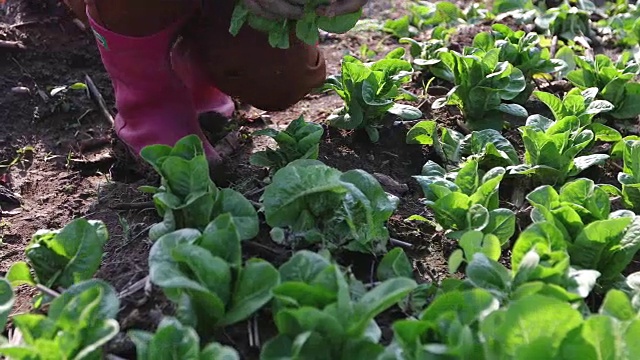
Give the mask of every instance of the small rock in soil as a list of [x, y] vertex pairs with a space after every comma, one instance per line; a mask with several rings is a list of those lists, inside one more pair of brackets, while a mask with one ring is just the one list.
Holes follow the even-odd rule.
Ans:
[[408, 192], [409, 189], [407, 184], [401, 183], [387, 175], [379, 173], [374, 173], [373, 176], [378, 180], [385, 190], [395, 195], [400, 196]]

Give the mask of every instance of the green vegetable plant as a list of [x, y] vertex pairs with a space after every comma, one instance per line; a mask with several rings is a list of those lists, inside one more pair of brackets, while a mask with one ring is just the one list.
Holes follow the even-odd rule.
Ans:
[[538, 34], [534, 33], [526, 33], [524, 30], [516, 31], [511, 30], [508, 26], [501, 24], [494, 24], [492, 27], [492, 32], [479, 33], [474, 40], [474, 46], [479, 47], [486, 51], [488, 51], [495, 47], [500, 48], [499, 61], [507, 61], [522, 72], [526, 83], [526, 87], [517, 97], [513, 99], [513, 102], [523, 105], [529, 98], [535, 88], [534, 77], [547, 76], [563, 69], [567, 65], [561, 60], [551, 58], [549, 49], [540, 47], [540, 38]]
[[261, 350], [261, 360], [290, 358], [311, 359], [375, 359], [385, 348], [379, 344], [382, 333], [374, 318], [399, 302], [417, 287], [415, 281], [404, 277], [398, 277], [383, 281], [367, 291], [360, 286], [360, 291], [354, 292], [349, 280], [337, 265], [318, 254], [305, 251], [296, 254], [280, 268], [282, 283], [273, 289], [274, 297], [278, 305], [274, 310], [274, 320], [279, 334], [267, 342]]
[[270, 185], [266, 187], [263, 197], [263, 206], [267, 224], [273, 228], [272, 237], [275, 241], [289, 244], [306, 243], [320, 243], [330, 250], [341, 248], [354, 251], [373, 253], [385, 253], [389, 234], [385, 224], [396, 209], [399, 199], [393, 195], [387, 194], [373, 176], [361, 170], [351, 170], [343, 173], [318, 161], [310, 160], [297, 160], [276, 172]]
[[[50, 303], [47, 315], [31, 313], [19, 314], [12, 317], [13, 324], [22, 333], [22, 340], [17, 343], [10, 343], [0, 337], [0, 355], [15, 360], [51, 359], [78, 359], [95, 360], [102, 359], [102, 346], [117, 335], [119, 331], [119, 325], [115, 318], [119, 310], [119, 301], [116, 293], [110, 285], [100, 280], [90, 280], [74, 284]], [[4, 325], [6, 314], [10, 308], [12, 302], [6, 302], [8, 285], [3, 279], [0, 283], [0, 325]]]
[[239, 230], [233, 217], [225, 213], [210, 223], [203, 232], [193, 229], [182, 229], [162, 236], [151, 248], [149, 256], [150, 279], [152, 283], [160, 287], [168, 298], [176, 304], [180, 310], [176, 316], [184, 325], [193, 327], [201, 334], [210, 334], [214, 329], [245, 320], [270, 301], [272, 297], [271, 289], [280, 282], [278, 271], [268, 262], [258, 259], [252, 259], [242, 262], [241, 239]]
[[288, 20], [268, 19], [252, 13], [248, 9], [243, 3], [239, 1], [233, 10], [229, 31], [233, 36], [237, 35], [245, 24], [257, 30], [268, 34], [268, 40], [270, 45], [275, 48], [287, 49], [290, 45], [290, 37], [295, 35], [297, 38], [310, 45], [316, 45], [319, 41], [319, 29], [331, 33], [345, 33], [355, 26], [362, 14], [362, 10], [347, 14], [331, 17], [317, 15], [316, 10], [319, 6], [328, 4], [328, 0], [315, 0], [304, 3], [304, 14], [302, 18], [298, 20]]
[[422, 116], [421, 111], [413, 106], [397, 103], [398, 100], [415, 100], [416, 96], [402, 89], [403, 85], [411, 81], [411, 77], [413, 70], [411, 63], [403, 59], [405, 51], [402, 47], [392, 51], [384, 58], [372, 63], [364, 63], [351, 56], [345, 56], [342, 62], [341, 73], [328, 78], [323, 89], [335, 91], [344, 101], [344, 106], [329, 117], [330, 124], [338, 128], [349, 129], [364, 129], [372, 142], [376, 142], [380, 139], [378, 129], [390, 115], [396, 116], [403, 120], [416, 120]]
[[254, 132], [252, 136], [267, 136], [273, 138], [276, 142], [278, 146], [277, 150], [269, 149], [258, 152], [252, 155], [250, 159], [251, 164], [270, 168], [273, 173], [293, 161], [300, 159], [317, 159], [319, 151], [319, 143], [324, 133], [324, 129], [321, 125], [309, 122], [305, 122], [302, 116], [290, 123], [288, 127], [283, 131], [278, 131], [274, 129], [265, 129]]
[[526, 87], [526, 83], [523, 72], [506, 61], [499, 61], [500, 49], [496, 48], [486, 51], [476, 48], [465, 48], [462, 54], [454, 51], [443, 52], [440, 56], [443, 63], [453, 75], [455, 85], [445, 97], [436, 100], [431, 106], [436, 109], [449, 105], [455, 105], [460, 109], [464, 117], [466, 126], [471, 130], [493, 129], [501, 130], [504, 125], [503, 115], [507, 114], [520, 117], [527, 117], [527, 110], [520, 105], [506, 102], [519, 96]]
[[163, 217], [163, 221], [152, 226], [149, 232], [149, 236], [153, 241], [177, 229], [190, 228], [198, 229], [202, 231], [211, 221], [224, 214], [230, 214], [238, 220], [237, 224], [240, 235], [243, 240], [255, 237], [258, 232], [258, 219], [256, 211], [252, 204], [241, 194], [231, 189], [219, 189], [209, 177], [209, 165], [203, 149], [201, 140], [195, 135], [190, 135], [181, 139], [172, 147], [165, 145], [151, 145], [142, 149], [141, 155], [155, 170], [161, 177], [161, 183], [159, 187], [145, 186], [142, 190], [153, 194], [153, 199], [159, 215]]
[[402, 44], [410, 44], [409, 53], [412, 58], [412, 64], [416, 70], [429, 73], [436, 77], [452, 83], [454, 82], [453, 75], [449, 70], [442, 62], [440, 58], [440, 54], [447, 51], [446, 42], [440, 39], [432, 39], [422, 42], [419, 41], [412, 38], [402, 38], [398, 41]]
[[152, 333], [140, 330], [132, 330], [127, 333], [136, 346], [137, 360], [144, 360], [169, 359], [193, 360], [240, 360], [239, 355], [235, 349], [216, 343], [210, 343], [201, 349], [200, 338], [194, 329], [184, 325], [174, 318], [169, 317], [163, 319], [160, 323], [155, 333]]
[[435, 121], [427, 120], [419, 122], [408, 131], [406, 139], [407, 144], [432, 145], [439, 156], [447, 165], [457, 166], [467, 160], [476, 160], [480, 167], [487, 170], [497, 167], [505, 167], [519, 164], [520, 160], [514, 147], [500, 132], [490, 129], [474, 131], [466, 136], [455, 130], [443, 127], [438, 127]]
[[419, 29], [423, 29], [444, 26], [442, 27], [455, 28], [460, 25], [471, 24], [476, 24], [492, 18], [492, 14], [480, 4], [471, 4], [465, 8], [460, 8], [457, 4], [447, 1], [430, 2], [426, 1], [417, 1], [409, 5], [410, 19], [411, 23]]
[[578, 179], [566, 184], [557, 193], [551, 186], [543, 186], [536, 189], [527, 196], [528, 201], [535, 207], [530, 216], [534, 222], [549, 222], [554, 224], [559, 231], [562, 239], [567, 242], [567, 249], [571, 259], [571, 264], [582, 269], [595, 269], [602, 275], [599, 280], [602, 285], [608, 287], [620, 280], [621, 273], [630, 263], [640, 247], [640, 218], [632, 212], [625, 210], [611, 212], [609, 196], [606, 190], [607, 186], [599, 186], [589, 179]]
[[[108, 232], [105, 224], [100, 221], [93, 221], [82, 219], [77, 219], [67, 224], [63, 229], [53, 230], [40, 230], [34, 234], [30, 243], [25, 250], [26, 262], [19, 261], [12, 264], [6, 276], [13, 286], [25, 284], [33, 286], [40, 284], [48, 288], [57, 290], [68, 288], [79, 282], [91, 279], [95, 274], [101, 264], [104, 246], [108, 238]], [[43, 295], [38, 295], [35, 300], [36, 306], [40, 306], [47, 298]]]
[[[580, 348], [591, 359], [598, 351], [597, 345], [604, 338], [612, 344], [618, 333], [610, 334], [605, 331], [596, 336], [591, 333], [593, 317], [612, 324], [623, 335], [631, 323], [619, 324], [619, 321], [636, 321], [638, 310], [624, 293], [613, 289], [606, 296], [599, 314], [591, 314], [584, 301], [593, 289], [600, 273], [593, 270], [577, 270], [570, 267], [567, 246], [560, 231], [551, 222], [533, 223], [520, 234], [513, 247], [510, 270], [478, 251], [466, 267], [465, 280], [449, 279], [443, 282], [434, 300], [414, 319], [401, 320], [394, 323], [394, 339], [380, 359], [420, 359], [444, 357], [462, 359], [535, 359], [540, 356], [551, 359], [572, 358]], [[608, 349], [620, 355], [629, 343]]]
[[609, 3], [610, 7], [607, 11], [607, 16], [598, 21], [597, 24], [600, 32], [603, 33], [605, 39], [610, 39], [617, 45], [624, 48], [630, 48], [639, 44], [640, 40], [640, 19], [639, 21], [640, 10], [636, 4], [629, 3], [628, 1], [617, 1]]
[[457, 173], [447, 173], [445, 169], [433, 162], [427, 162], [423, 168], [422, 175], [414, 177], [422, 187], [427, 207], [433, 211], [436, 222], [444, 229], [448, 231], [447, 236], [459, 240], [467, 231], [473, 230], [496, 236], [500, 244], [507, 243], [515, 231], [515, 214], [509, 209], [499, 208], [498, 192], [500, 183], [505, 174], [505, 168], [497, 167], [485, 172], [480, 169], [476, 160], [470, 160], [463, 164]]
[[594, 33], [591, 27], [591, 22], [590, 18], [592, 11], [572, 6], [567, 1], [559, 6], [547, 9], [546, 11], [535, 18], [535, 24], [540, 32], [550, 36], [556, 35], [564, 40], [570, 41], [578, 38], [588, 42]]
[[640, 140], [624, 140], [623, 157], [623, 171], [618, 174], [618, 180], [622, 186], [622, 196], [625, 206], [637, 213], [640, 213]]
[[603, 54], [596, 55], [594, 61], [584, 57], [575, 56], [575, 61], [578, 68], [570, 72], [566, 76], [569, 81], [580, 89], [596, 88], [599, 90], [598, 97], [609, 102], [613, 105], [614, 109], [606, 114], [618, 119], [629, 119], [637, 117], [640, 113], [640, 84], [633, 81], [640, 71], [640, 67], [635, 61], [631, 60], [631, 53], [626, 53], [615, 63], [607, 56]]
[[524, 143], [525, 151], [524, 164], [513, 166], [508, 168], [511, 174], [517, 174], [535, 177], [535, 181], [541, 184], [563, 184], [567, 178], [574, 177], [589, 167], [602, 164], [610, 157], [605, 154], [594, 154], [577, 156], [584, 150], [592, 144], [596, 137], [593, 131], [582, 125], [580, 118], [573, 116], [568, 116], [556, 121], [535, 115], [528, 118], [525, 126], [519, 128]]

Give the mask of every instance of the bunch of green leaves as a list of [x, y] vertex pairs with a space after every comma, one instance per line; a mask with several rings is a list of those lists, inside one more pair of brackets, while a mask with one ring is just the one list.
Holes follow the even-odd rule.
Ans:
[[238, 1], [231, 16], [230, 33], [234, 36], [238, 34], [242, 27], [246, 24], [252, 28], [267, 34], [269, 43], [272, 47], [276, 48], [287, 49], [290, 45], [290, 38], [294, 33], [297, 38], [310, 45], [316, 45], [319, 40], [319, 29], [331, 33], [345, 33], [354, 27], [362, 15], [362, 9], [355, 12], [332, 17], [320, 16], [315, 12], [318, 7], [329, 3], [329, 0], [313, 0], [305, 3], [304, 8], [304, 14], [302, 18], [298, 20], [282, 19], [270, 19], [254, 14], [244, 5], [242, 1]]
[[305, 122], [302, 116], [290, 123], [288, 127], [283, 131], [279, 131], [268, 128], [254, 132], [252, 136], [267, 136], [273, 138], [276, 142], [278, 146], [278, 150], [269, 149], [253, 154], [250, 159], [251, 164], [270, 168], [273, 173], [296, 159], [317, 159], [319, 151], [319, 143], [324, 133], [324, 129], [321, 125], [309, 122]]
[[444, 229], [449, 231], [448, 236], [455, 239], [460, 239], [465, 232], [472, 230], [480, 231], [484, 234], [494, 234], [498, 239], [500, 244], [505, 244], [515, 232], [515, 215], [511, 210], [499, 208], [498, 192], [500, 183], [504, 176], [505, 168], [497, 167], [485, 172], [480, 169], [477, 161], [469, 160], [461, 167], [457, 173], [448, 173], [439, 165], [431, 161], [427, 162], [423, 168], [422, 175], [414, 177], [422, 187], [425, 197], [425, 203], [433, 212], [437, 223]]
[[585, 41], [594, 35], [591, 26], [591, 22], [590, 18], [592, 11], [571, 6], [567, 1], [559, 6], [548, 9], [535, 19], [535, 23], [539, 30], [545, 34], [551, 36], [556, 35], [561, 38], [568, 41], [578, 38], [584, 39]]
[[[100, 221], [91, 221], [83, 219], [77, 219], [67, 224], [63, 229], [55, 230], [40, 230], [34, 234], [30, 243], [25, 250], [27, 262], [15, 262], [10, 268], [6, 276], [13, 286], [24, 284], [35, 286], [39, 284], [52, 289], [68, 288], [77, 283], [93, 278], [102, 261], [104, 245], [108, 239], [108, 232], [105, 224]], [[44, 295], [38, 295], [35, 302], [37, 308], [46, 300]], [[34, 277], [31, 272], [33, 268]]]
[[631, 209], [637, 213], [640, 213], [640, 140], [624, 140], [623, 157], [623, 171], [618, 174], [618, 180], [622, 186], [622, 196], [624, 203], [627, 208]]
[[589, 179], [579, 179], [565, 184], [558, 193], [550, 186], [543, 186], [536, 189], [527, 196], [528, 201], [535, 207], [530, 216], [534, 222], [546, 222], [553, 223], [567, 243], [572, 265], [582, 269], [594, 269], [601, 273], [600, 281], [603, 286], [610, 286], [620, 278], [622, 272], [632, 260], [635, 255], [640, 248], [640, 218], [632, 212], [625, 210], [611, 212], [609, 196], [606, 190], [611, 186], [599, 186]]
[[416, 96], [402, 89], [403, 85], [411, 81], [411, 77], [413, 70], [411, 63], [403, 59], [405, 52], [404, 48], [397, 48], [389, 53], [382, 59], [372, 63], [364, 63], [351, 56], [345, 56], [342, 62], [341, 73], [328, 78], [323, 89], [335, 91], [343, 100], [345, 105], [329, 118], [330, 124], [338, 128], [349, 129], [364, 129], [373, 143], [380, 139], [378, 129], [388, 115], [393, 115], [405, 120], [416, 120], [422, 116], [421, 111], [413, 106], [396, 103], [397, 100], [415, 100]]
[[640, 9], [637, 5], [625, 0], [620, 0], [608, 3], [610, 8], [606, 11], [608, 16], [603, 18], [597, 22], [598, 30], [606, 36], [612, 37], [616, 44], [624, 48], [629, 48], [638, 45], [640, 41]]
[[168, 298], [176, 304], [180, 310], [177, 317], [183, 324], [193, 327], [201, 334], [206, 334], [218, 327], [232, 324], [245, 320], [272, 299], [271, 289], [280, 281], [278, 271], [269, 263], [259, 259], [250, 259], [243, 264], [242, 260], [240, 232], [233, 218], [226, 213], [210, 223], [203, 232], [193, 229], [182, 229], [162, 236], [151, 248], [149, 256], [150, 279], [152, 283], [160, 287]]
[[430, 2], [426, 1], [418, 1], [409, 5], [410, 19], [411, 23], [419, 29], [423, 29], [443, 26], [453, 28], [466, 24], [476, 24], [486, 20], [490, 20], [492, 16], [489, 11], [480, 4], [471, 4], [466, 8], [463, 9], [453, 2], [445, 1]]
[[476, 160], [481, 168], [487, 170], [497, 167], [505, 167], [519, 164], [520, 160], [514, 147], [500, 132], [490, 129], [474, 131], [466, 136], [455, 130], [443, 127], [438, 128], [435, 121], [420, 121], [408, 131], [406, 138], [407, 144], [432, 145], [441, 159], [447, 164], [456, 166], [467, 160]]
[[186, 360], [240, 360], [239, 355], [235, 349], [216, 343], [211, 343], [201, 349], [200, 338], [197, 333], [193, 328], [184, 325], [176, 319], [168, 317], [163, 319], [160, 323], [155, 333], [152, 333], [140, 330], [131, 330], [128, 334], [136, 346], [137, 360], [171, 360], [175, 359]]
[[412, 22], [410, 15], [406, 15], [396, 19], [389, 19], [385, 21], [382, 25], [381, 30], [384, 32], [389, 34], [394, 37], [398, 38], [403, 38], [416, 36], [418, 33], [418, 29]]
[[190, 228], [202, 230], [213, 220], [223, 214], [230, 214], [236, 219], [243, 220], [237, 222], [238, 229], [243, 240], [255, 237], [258, 232], [258, 219], [256, 211], [252, 204], [241, 194], [231, 189], [219, 189], [211, 179], [209, 173], [209, 164], [203, 149], [202, 141], [195, 135], [190, 135], [181, 139], [172, 147], [165, 145], [151, 145], [142, 149], [141, 155], [156, 171], [161, 177], [161, 184], [158, 188], [147, 186], [142, 188], [143, 191], [151, 193], [159, 215], [163, 217], [163, 221], [151, 227], [149, 231], [149, 236], [153, 241], [177, 229]]
[[295, 243], [301, 241], [309, 243], [321, 243], [330, 250], [343, 248], [354, 251], [381, 253], [385, 252], [389, 234], [386, 223], [398, 205], [399, 199], [393, 195], [387, 194], [373, 176], [361, 170], [351, 170], [343, 173], [318, 161], [310, 160], [297, 160], [276, 172], [270, 185], [266, 187], [263, 197], [263, 206], [267, 224], [272, 227], [272, 238], [278, 242]]
[[[577, 350], [569, 351], [570, 345], [564, 351], [567, 357], [555, 357], [560, 342], [572, 343], [582, 336], [592, 339], [588, 332], [569, 333], [559, 330], [563, 325], [558, 325], [557, 318], [561, 315], [564, 323], [565, 313], [571, 312], [570, 321], [574, 317], [581, 320], [581, 313], [589, 314], [584, 300], [594, 288], [599, 272], [592, 270], [575, 270], [570, 267], [567, 244], [558, 228], [550, 222], [533, 223], [520, 234], [513, 247], [510, 270], [498, 262], [489, 258], [481, 251], [476, 251], [466, 268], [465, 280], [447, 279], [442, 283], [436, 297], [416, 319], [396, 321], [393, 325], [395, 338], [380, 360], [440, 358], [475, 359], [537, 359], [540, 354], [549, 359], [572, 358]], [[607, 312], [616, 309], [616, 314], [624, 314], [629, 319], [636, 318], [637, 308], [627, 313], [631, 303], [621, 291], [611, 291], [604, 300], [602, 314], [613, 319], [617, 316]], [[583, 344], [579, 349], [592, 358], [593, 350], [592, 346]], [[549, 303], [555, 304], [558, 308], [546, 309]], [[557, 330], [563, 333], [556, 340]], [[616, 302], [612, 302], [611, 296], [616, 296]]]
[[540, 37], [535, 33], [526, 33], [524, 30], [516, 31], [511, 30], [508, 26], [501, 24], [494, 24], [492, 27], [492, 33], [484, 32], [479, 33], [474, 39], [473, 45], [480, 48], [486, 52], [496, 47], [500, 49], [499, 60], [508, 62], [518, 69], [523, 73], [526, 83], [526, 88], [513, 101], [522, 105], [528, 100], [535, 87], [534, 76], [548, 76], [548, 74], [557, 72], [561, 70], [565, 67], [565, 63], [561, 60], [551, 58], [549, 49], [540, 47]]
[[261, 353], [261, 359], [306, 359], [310, 360], [333, 359], [375, 359], [385, 348], [379, 344], [382, 333], [374, 318], [396, 304], [408, 295], [416, 286], [415, 281], [404, 277], [397, 277], [383, 281], [368, 291], [359, 285], [359, 291], [354, 291], [349, 280], [336, 264], [313, 252], [303, 251], [296, 254], [280, 268], [282, 283], [273, 290], [274, 296], [278, 306], [274, 310], [274, 319], [279, 334], [265, 344]]
[[[528, 12], [537, 12], [538, 10], [534, 5], [531, 0], [497, 0], [492, 3], [492, 14], [497, 15], [508, 14], [513, 16], [517, 16], [521, 13]], [[498, 20], [501, 17], [497, 17]]]
[[631, 53], [625, 53], [615, 64], [609, 57], [603, 54], [597, 54], [594, 60], [583, 57], [576, 56], [575, 61], [578, 68], [568, 73], [567, 78], [570, 82], [582, 90], [590, 88], [596, 88], [599, 90], [598, 94], [600, 98], [607, 101], [613, 105], [614, 109], [607, 113], [617, 119], [629, 119], [637, 117], [640, 113], [640, 84], [633, 81], [639, 72], [640, 67], [636, 62], [631, 59]]
[[636, 340], [640, 333], [640, 321], [638, 317], [638, 310], [624, 293], [618, 290], [611, 290], [606, 296], [598, 313], [583, 313], [565, 301], [546, 293], [524, 294], [506, 306], [498, 308], [490, 292], [480, 289], [449, 291], [438, 297], [423, 313], [419, 319], [397, 321], [394, 325], [394, 340], [380, 360], [415, 360], [431, 358], [448, 358], [481, 360], [502, 359], [573, 359], [578, 355], [582, 359], [632, 359], [640, 348]]
[[504, 125], [503, 113], [515, 116], [526, 117], [528, 112], [521, 105], [504, 103], [503, 101], [514, 100], [526, 87], [526, 82], [522, 71], [505, 61], [499, 61], [500, 49], [496, 48], [486, 51], [476, 48], [465, 48], [462, 54], [454, 51], [444, 52], [440, 55], [443, 63], [453, 75], [455, 85], [446, 96], [435, 101], [432, 105], [435, 110], [446, 105], [454, 105], [460, 108], [464, 116], [467, 125], [470, 130], [492, 129], [501, 130]]
[[[609, 101], [597, 99], [598, 93], [598, 88], [593, 87], [582, 90], [577, 88], [571, 89], [562, 99], [550, 93], [539, 91], [534, 92], [535, 96], [548, 107], [556, 121], [572, 116], [578, 118], [581, 126], [585, 126], [594, 132], [598, 141], [605, 141], [612, 142], [619, 141], [621, 138], [619, 133], [613, 129], [600, 123], [594, 122], [596, 116], [611, 111], [614, 107]], [[537, 114], [529, 118], [541, 122], [546, 122], [553, 121]]]
[[[13, 325], [22, 333], [22, 340], [18, 343], [9, 343], [0, 338], [0, 355], [15, 360], [52, 359], [73, 359], [96, 360], [102, 359], [102, 346], [117, 335], [119, 331], [119, 325], [115, 318], [119, 310], [119, 301], [116, 293], [110, 285], [100, 280], [90, 280], [75, 284], [51, 302], [47, 315], [26, 313], [12, 316]], [[1, 300], [5, 300], [7, 284], [3, 280], [0, 285], [3, 289], [0, 293], [0, 325], [4, 324], [3, 319], [7, 303], [2, 304]]]
[[399, 42], [402, 44], [410, 44], [409, 51], [412, 58], [412, 62], [415, 69], [424, 72], [428, 72], [434, 76], [449, 82], [454, 83], [453, 74], [449, 70], [442, 62], [440, 58], [441, 53], [448, 51], [445, 41], [438, 39], [431, 39], [423, 42], [410, 38], [401, 38]]
[[531, 176], [541, 184], [563, 184], [566, 179], [577, 175], [589, 167], [602, 164], [610, 157], [605, 154], [594, 154], [577, 156], [584, 150], [592, 144], [596, 137], [593, 131], [582, 125], [580, 118], [573, 116], [567, 116], [556, 122], [541, 116], [532, 116], [527, 119], [526, 125], [519, 128], [524, 144], [525, 150], [524, 164], [509, 167], [510, 173]]

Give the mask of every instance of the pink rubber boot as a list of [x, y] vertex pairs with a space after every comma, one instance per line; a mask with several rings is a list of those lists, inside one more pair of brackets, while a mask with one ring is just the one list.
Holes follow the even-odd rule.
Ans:
[[193, 54], [183, 41], [176, 45], [171, 53], [171, 58], [173, 69], [184, 82], [191, 91], [192, 97], [196, 110], [199, 114], [214, 111], [226, 117], [231, 117], [235, 109], [235, 105], [229, 96], [223, 93], [209, 82], [204, 70], [198, 61], [194, 58]]
[[[89, 20], [97, 40], [103, 63], [111, 78], [115, 93], [118, 112], [115, 120], [116, 133], [137, 155], [146, 145], [159, 144], [174, 145], [179, 139], [191, 134], [196, 134], [202, 139], [205, 151], [211, 162], [218, 163], [221, 158], [205, 137], [198, 123], [196, 107], [190, 90], [174, 71], [171, 64], [169, 52], [177, 32], [185, 20], [180, 20], [163, 31], [147, 37], [130, 37], [114, 33], [102, 27], [89, 16]], [[227, 111], [226, 107], [221, 111]]]

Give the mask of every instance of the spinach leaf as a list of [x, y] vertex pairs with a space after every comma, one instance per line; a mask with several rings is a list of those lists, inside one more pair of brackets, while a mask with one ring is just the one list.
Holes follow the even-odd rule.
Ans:
[[297, 160], [276, 172], [270, 185], [266, 188], [263, 196], [266, 221], [272, 227], [289, 229], [286, 242], [295, 243], [302, 241], [313, 243], [321, 242], [330, 249], [341, 247], [356, 251], [380, 253], [384, 251], [389, 237], [386, 223], [397, 206], [399, 199], [386, 193], [374, 177], [362, 170], [353, 170], [343, 173], [318, 161], [306, 160]]
[[240, 360], [239, 355], [235, 349], [216, 343], [211, 343], [201, 349], [200, 346], [200, 338], [194, 329], [184, 325], [174, 318], [169, 317], [163, 319], [160, 323], [155, 333], [152, 333], [140, 330], [132, 330], [127, 333], [136, 345], [137, 359], [142, 360], [168, 360], [177, 358], [187, 360]]
[[147, 186], [147, 191], [154, 194], [153, 198], [157, 210], [163, 221], [153, 226], [149, 231], [149, 236], [152, 240], [156, 240], [162, 236], [176, 230], [186, 228], [194, 228], [202, 231], [209, 223], [220, 215], [227, 213], [239, 219], [236, 223], [242, 239], [246, 240], [255, 237], [258, 232], [258, 217], [253, 205], [241, 194], [231, 189], [219, 189], [209, 177], [209, 167], [201, 141], [196, 135], [190, 135], [178, 141], [174, 147], [163, 145], [153, 145], [145, 147], [141, 152], [141, 156], [156, 170], [161, 177], [161, 185], [157, 188]]
[[280, 131], [269, 129], [259, 130], [253, 133], [253, 136], [267, 136], [273, 138], [276, 142], [278, 146], [278, 150], [269, 149], [253, 154], [250, 159], [250, 163], [257, 166], [268, 167], [273, 173], [294, 160], [303, 159], [318, 159], [319, 143], [325, 131], [320, 124], [305, 122], [303, 116], [293, 121], [284, 131]]
[[102, 359], [102, 346], [117, 335], [119, 331], [119, 324], [115, 319], [119, 306], [119, 300], [113, 288], [105, 282], [98, 280], [89, 280], [72, 286], [51, 302], [48, 315], [36, 314], [23, 314], [15, 315], [12, 319], [14, 324], [20, 331], [22, 335], [22, 342], [18, 344], [8, 343], [0, 343], [0, 355], [15, 359]]
[[328, 78], [323, 89], [333, 91], [344, 100], [344, 106], [336, 110], [328, 119], [331, 125], [343, 129], [364, 129], [372, 142], [377, 142], [379, 138], [378, 128], [382, 126], [386, 117], [395, 116], [403, 120], [416, 120], [422, 116], [422, 112], [413, 106], [395, 103], [399, 100], [415, 100], [416, 96], [402, 89], [402, 85], [410, 82], [413, 69], [411, 63], [403, 59], [405, 49], [399, 48], [392, 51], [384, 58], [372, 63], [364, 63], [351, 56], [345, 56], [342, 61], [340, 74]]

